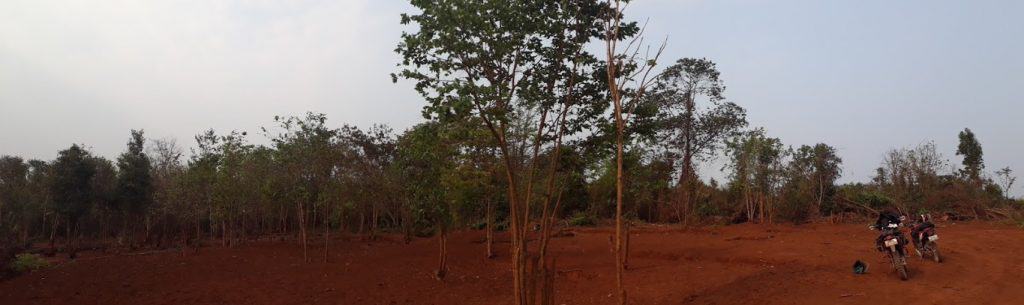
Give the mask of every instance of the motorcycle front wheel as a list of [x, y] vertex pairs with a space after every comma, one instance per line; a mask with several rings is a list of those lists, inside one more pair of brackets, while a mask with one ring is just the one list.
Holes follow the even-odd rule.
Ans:
[[931, 245], [931, 250], [933, 258], [936, 263], [941, 263], [942, 261], [939, 250], [937, 244], [937, 243], [932, 242]]
[[891, 261], [894, 268], [897, 272], [901, 280], [905, 281], [909, 279], [908, 271], [906, 265], [906, 259], [903, 255], [896, 251], [892, 251], [890, 254]]

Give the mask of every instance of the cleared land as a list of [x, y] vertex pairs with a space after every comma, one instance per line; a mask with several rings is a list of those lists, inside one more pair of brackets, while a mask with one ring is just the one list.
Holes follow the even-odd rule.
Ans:
[[[625, 278], [631, 304], [1019, 304], [1024, 296], [1024, 229], [989, 223], [939, 223], [940, 246], [945, 258], [942, 264], [914, 257], [909, 260], [911, 280], [901, 282], [881, 255], [870, 246], [876, 233], [861, 225], [821, 225], [785, 226], [740, 225], [680, 231], [674, 227], [647, 226], [633, 229], [630, 266]], [[76, 261], [0, 282], [0, 304], [508, 304], [512, 292], [506, 243], [498, 243], [499, 258], [485, 259], [481, 232], [454, 233], [449, 242], [451, 271], [443, 282], [432, 278], [437, 261], [437, 245], [435, 239], [419, 239], [405, 245], [396, 236], [373, 242], [338, 239], [332, 243], [330, 263], [322, 263], [322, 249], [313, 247], [312, 263], [302, 263], [302, 248], [293, 242], [255, 242], [233, 248], [208, 247], [196, 255], [181, 256], [178, 252], [125, 255], [90, 253]], [[609, 228], [571, 229], [576, 235], [556, 238], [552, 242], [557, 259], [556, 304], [613, 304], [614, 277]], [[858, 258], [872, 265], [867, 275], [852, 275], [851, 264]]]

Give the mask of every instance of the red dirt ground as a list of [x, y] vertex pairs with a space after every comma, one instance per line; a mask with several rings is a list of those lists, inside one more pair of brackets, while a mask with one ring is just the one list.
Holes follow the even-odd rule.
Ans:
[[[939, 223], [940, 245], [946, 260], [941, 264], [913, 257], [908, 260], [912, 279], [901, 282], [882, 257], [871, 246], [876, 233], [861, 225], [826, 225], [782, 226], [740, 225], [686, 230], [655, 226], [633, 229], [631, 267], [625, 275], [630, 304], [1024, 304], [1024, 229], [988, 223]], [[312, 248], [313, 263], [302, 263], [302, 249], [293, 242], [262, 242], [234, 248], [206, 247], [197, 255], [180, 256], [177, 252], [124, 256], [92, 256], [0, 283], [0, 305], [41, 304], [510, 304], [511, 287], [507, 243], [498, 244], [499, 258], [485, 259], [481, 232], [456, 233], [449, 241], [451, 271], [443, 282], [432, 278], [437, 259], [435, 239], [419, 239], [408, 245], [394, 241], [333, 241], [330, 263], [322, 263], [322, 248]], [[614, 271], [608, 228], [574, 230], [578, 235], [553, 239], [553, 248], [557, 257], [556, 304], [613, 304]], [[872, 265], [867, 275], [852, 275], [851, 264], [858, 258]]]

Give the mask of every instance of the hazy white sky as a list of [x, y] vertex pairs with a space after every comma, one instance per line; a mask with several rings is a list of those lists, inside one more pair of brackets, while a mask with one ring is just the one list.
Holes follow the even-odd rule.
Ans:
[[[112, 158], [122, 151], [131, 129], [145, 129], [150, 138], [174, 138], [189, 147], [195, 134], [206, 129], [255, 131], [272, 123], [273, 115], [292, 115], [310, 111], [326, 113], [332, 124], [350, 123], [362, 126], [385, 122], [400, 130], [419, 122], [422, 101], [408, 84], [392, 84], [389, 76], [399, 58], [393, 52], [402, 28], [397, 14], [412, 10], [403, 0], [286, 1], [102, 1], [0, 0], [0, 153], [49, 160], [72, 143], [84, 143], [100, 154]], [[953, 165], [961, 160], [954, 155], [957, 131], [970, 126], [982, 142], [989, 171], [1008, 166], [1024, 172], [1020, 89], [1024, 87], [1024, 1], [844, 1], [636, 0], [627, 13], [634, 18], [650, 18], [648, 37], [670, 39], [665, 58], [707, 57], [717, 62], [728, 87], [725, 96], [748, 109], [750, 121], [791, 146], [824, 142], [837, 146], [845, 162], [844, 181], [868, 179], [887, 149], [933, 140]]]

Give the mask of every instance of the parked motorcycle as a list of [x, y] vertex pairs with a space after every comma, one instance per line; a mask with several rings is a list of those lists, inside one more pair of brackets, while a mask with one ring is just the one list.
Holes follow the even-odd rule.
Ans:
[[941, 263], [941, 257], [937, 243], [938, 237], [935, 225], [930, 222], [930, 217], [927, 215], [920, 215], [911, 226], [911, 235], [914, 245], [916, 254], [923, 259], [925, 255], [930, 255], [936, 263]]
[[885, 252], [889, 258], [894, 269], [895, 269], [902, 280], [908, 280], [909, 277], [905, 250], [907, 242], [899, 228], [901, 226], [897, 223], [890, 223], [883, 227], [871, 226], [872, 229], [876, 229], [882, 231], [879, 237], [876, 241], [876, 245], [880, 251]]

